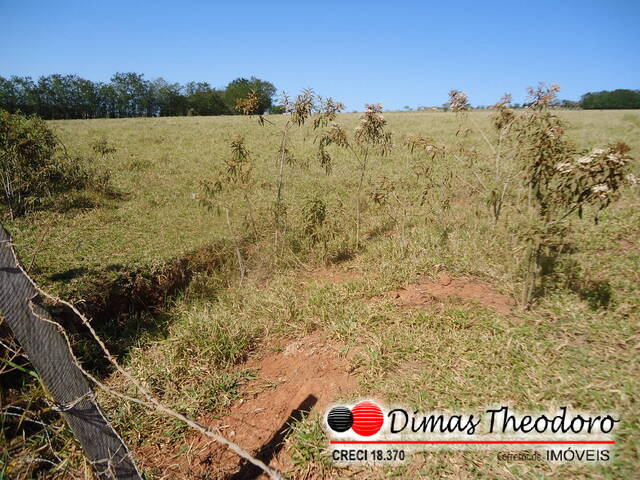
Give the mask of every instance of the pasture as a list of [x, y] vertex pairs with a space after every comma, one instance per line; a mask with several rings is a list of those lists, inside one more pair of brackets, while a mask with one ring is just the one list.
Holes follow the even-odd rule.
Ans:
[[[269, 115], [262, 127], [257, 117], [237, 116], [48, 121], [67, 149], [110, 171], [118, 196], [106, 200], [78, 199], [67, 209], [36, 211], [7, 223], [21, 258], [42, 288], [90, 309], [102, 299], [100, 333], [128, 370], [171, 407], [217, 428], [254, 452], [270, 440], [294, 410], [311, 397], [314, 409], [289, 424], [269, 460], [291, 478], [519, 478], [595, 479], [632, 478], [640, 469], [637, 393], [640, 389], [638, 342], [640, 314], [640, 191], [636, 184], [622, 187], [620, 199], [599, 213], [591, 207], [569, 218], [565, 253], [556, 264], [543, 293], [527, 308], [522, 308], [524, 188], [517, 178], [510, 184], [499, 219], [492, 216], [490, 191], [482, 186], [494, 179], [495, 140], [489, 111], [471, 111], [464, 125], [479, 127], [461, 132], [459, 116], [452, 112], [384, 112], [394, 146], [386, 155], [370, 152], [360, 192], [358, 160], [346, 150], [330, 144], [331, 173], [318, 162], [319, 130], [310, 122], [290, 130], [282, 193], [282, 227], [272, 228], [279, 174], [279, 152], [286, 115]], [[580, 410], [616, 412], [622, 418], [611, 463], [501, 462], [494, 451], [416, 453], [407, 464], [378, 467], [337, 468], [327, 460], [322, 418], [328, 404], [364, 398], [432, 410], [474, 410], [504, 402], [519, 410], [550, 410], [565, 405]], [[217, 478], [206, 465], [222, 465], [224, 475], [237, 471], [238, 461], [175, 422], [104, 394], [101, 402], [150, 478]], [[640, 157], [640, 111], [558, 111], [571, 141], [586, 151], [620, 141], [630, 145], [630, 157]], [[211, 209], [202, 205], [207, 196], [202, 182], [215, 178], [233, 155], [229, 143], [242, 135], [251, 167], [251, 183], [243, 189], [231, 186]], [[63, 430], [64, 445], [55, 447], [66, 464], [57, 471], [60, 478], [81, 473], [82, 457]], [[132, 387], [118, 374], [97, 365], [88, 346], [77, 353], [113, 387], [132, 394]], [[424, 157], [403, 145], [406, 136], [427, 135], [443, 153]], [[360, 114], [339, 114], [336, 120], [350, 133], [359, 122]], [[116, 295], [141, 295], [134, 302], [110, 309]], [[190, 268], [189, 276], [168, 287], [176, 268]], [[92, 146], [103, 140], [113, 150], [101, 154]], [[240, 283], [238, 253], [247, 273]], [[244, 425], [250, 415], [256, 421], [251, 430]], [[357, 215], [360, 219], [359, 236], [353, 233]], [[521, 168], [515, 164], [504, 166], [510, 172]], [[630, 170], [640, 176], [637, 161]]]

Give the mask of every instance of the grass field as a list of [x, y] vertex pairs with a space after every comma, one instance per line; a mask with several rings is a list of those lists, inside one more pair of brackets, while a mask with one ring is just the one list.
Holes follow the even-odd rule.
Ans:
[[[336, 148], [331, 176], [317, 164], [315, 134], [310, 126], [293, 131], [290, 150], [297, 162], [287, 167], [284, 195], [288, 210], [287, 252], [276, 255], [267, 229], [277, 181], [277, 148], [284, 116], [267, 117], [276, 125], [259, 126], [255, 118], [235, 116], [49, 122], [68, 149], [112, 170], [113, 182], [122, 195], [94, 208], [35, 213], [7, 224], [25, 264], [33, 263], [34, 278], [46, 289], [79, 302], [116, 275], [163, 265], [220, 240], [233, 243], [224, 218], [201, 207], [202, 185], [229, 155], [229, 140], [243, 134], [254, 163], [253, 205], [258, 232], [250, 236], [244, 205], [233, 211], [231, 221], [242, 239], [248, 268], [246, 281], [239, 286], [232, 248], [224, 268], [217, 272], [196, 273], [188, 286], [153, 313], [135, 312], [141, 326], [126, 340], [106, 328], [107, 344], [127, 343], [122, 362], [171, 407], [214, 423], [241, 400], [261, 399], [255, 387], [262, 379], [258, 359], [287, 352], [287, 345], [311, 340], [331, 351], [350, 378], [338, 398], [321, 398], [319, 403], [367, 398], [429, 410], [481, 410], [502, 401], [519, 410], [551, 410], [566, 404], [581, 410], [617, 412], [622, 417], [612, 463], [592, 464], [499, 461], [494, 452], [417, 453], [405, 466], [351, 469], [331, 467], [322, 451], [328, 442], [320, 426], [323, 410], [319, 409], [291, 428], [280, 463], [291, 478], [632, 478], [640, 471], [639, 414], [640, 369], [638, 350], [640, 311], [640, 189], [626, 187], [619, 202], [600, 213], [596, 224], [592, 210], [575, 219], [570, 241], [575, 249], [558, 271], [556, 282], [528, 312], [515, 307], [521, 285], [519, 206], [507, 204], [500, 220], [494, 224], [475, 174], [461, 158], [449, 154], [437, 163], [424, 206], [408, 199], [406, 211], [368, 201], [363, 212], [362, 247], [353, 247], [353, 197], [357, 180], [352, 159]], [[135, 449], [143, 469], [154, 478], [179, 478], [179, 472], [168, 467], [186, 456], [196, 464], [203, 458], [182, 448], [194, 439], [183, 427], [104, 397], [105, 410]], [[397, 144], [387, 158], [372, 157], [366, 180], [368, 190], [385, 176], [403, 186], [398, 195], [411, 200], [421, 189], [410, 180], [412, 154], [399, 146], [403, 134], [425, 134], [447, 148], [463, 141], [486, 153], [482, 138], [475, 134], [465, 140], [456, 136], [457, 120], [453, 113], [384, 113]], [[631, 146], [630, 156], [640, 157], [640, 111], [565, 111], [558, 113], [569, 125], [568, 136], [583, 149], [624, 141]], [[322, 199], [327, 210], [320, 243], [305, 237], [305, 207], [313, 199]], [[102, 136], [117, 149], [113, 155], [98, 156], [90, 145]], [[357, 125], [358, 114], [341, 114], [337, 120], [350, 129]], [[472, 118], [489, 132], [488, 112], [471, 112]], [[428, 302], [410, 301], [405, 296], [413, 290], [430, 297]], [[78, 450], [64, 453], [77, 474]], [[114, 374], [108, 382], [127, 390], [123, 380]], [[454, 295], [443, 294], [449, 285], [461, 285]], [[486, 302], [488, 297], [501, 299], [503, 309]], [[198, 478], [217, 478], [215, 473], [200, 472]], [[281, 387], [262, 383], [267, 393]], [[328, 388], [320, 377], [318, 395]], [[159, 462], [172, 451], [172, 462]], [[640, 175], [637, 161], [631, 170]]]

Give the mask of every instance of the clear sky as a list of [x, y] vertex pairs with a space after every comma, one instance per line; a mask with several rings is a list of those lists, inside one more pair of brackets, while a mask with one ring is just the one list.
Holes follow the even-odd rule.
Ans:
[[473, 105], [494, 103], [504, 92], [513, 92], [515, 101], [522, 101], [526, 87], [542, 80], [562, 85], [561, 98], [575, 99], [589, 91], [620, 88], [640, 89], [640, 0], [576, 1], [397, 1], [224, 1], [131, 1], [0, 0], [0, 75], [77, 74], [88, 79], [106, 81], [115, 72], [133, 71], [175, 82], [206, 81], [219, 88], [238, 76], [254, 76], [273, 82], [278, 89], [293, 93], [307, 86], [346, 103], [348, 109], [361, 109], [364, 103], [381, 102], [389, 109], [443, 104], [451, 87], [467, 91]]

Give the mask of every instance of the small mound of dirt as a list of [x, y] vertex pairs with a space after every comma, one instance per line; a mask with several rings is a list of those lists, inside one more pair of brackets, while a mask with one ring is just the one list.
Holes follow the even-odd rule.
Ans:
[[[229, 408], [221, 418], [202, 418], [200, 422], [213, 429], [276, 469], [285, 469], [288, 463], [286, 456], [281, 451], [290, 424], [312, 410], [323, 414], [327, 406], [354, 390], [355, 381], [349, 374], [348, 361], [340, 357], [337, 348], [315, 335], [280, 346], [277, 352], [266, 353], [259, 357], [249, 359], [242, 367], [257, 371], [257, 379], [243, 387], [241, 399]], [[189, 479], [198, 478], [219, 478], [232, 479], [257, 478], [261, 472], [251, 465], [244, 463], [237, 455], [206, 437], [195, 434], [187, 438], [188, 452], [180, 455], [179, 450], [185, 451], [185, 445], [176, 445], [173, 452], [144, 450], [145, 466], [159, 468], [163, 473], [162, 478]], [[172, 457], [172, 462], [165, 461]]]
[[507, 314], [512, 312], [515, 304], [512, 298], [498, 293], [489, 285], [479, 280], [465, 277], [455, 279], [445, 273], [441, 273], [438, 281], [433, 281], [429, 279], [424, 279], [405, 288], [389, 293], [391, 299], [400, 306], [414, 307], [427, 306], [439, 303], [454, 301], [466, 303], [475, 303], [500, 313]]

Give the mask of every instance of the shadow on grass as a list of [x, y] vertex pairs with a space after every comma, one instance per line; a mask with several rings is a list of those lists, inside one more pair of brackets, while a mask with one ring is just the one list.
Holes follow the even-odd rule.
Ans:
[[578, 285], [574, 287], [574, 291], [578, 294], [581, 299], [586, 301], [593, 310], [604, 309], [609, 307], [613, 299], [613, 289], [608, 281], [597, 281], [590, 280], [582, 282]]
[[90, 271], [85, 267], [81, 267], [77, 268], [74, 268], [61, 272], [56, 273], [48, 276], [47, 278], [52, 281], [68, 281], [82, 276], [88, 273]]

